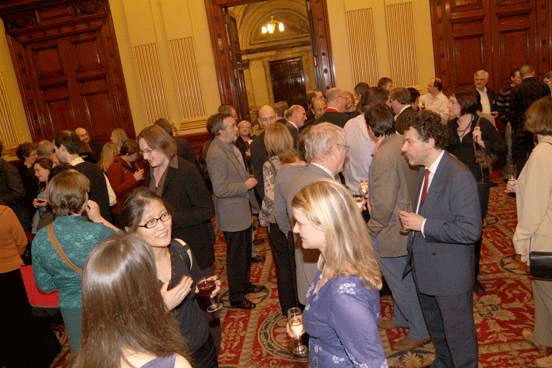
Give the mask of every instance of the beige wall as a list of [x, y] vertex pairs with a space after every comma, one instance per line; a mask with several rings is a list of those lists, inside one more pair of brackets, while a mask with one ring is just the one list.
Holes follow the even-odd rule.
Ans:
[[[220, 102], [204, 0], [109, 0], [133, 119], [137, 133], [158, 117], [167, 117], [175, 123], [182, 134], [204, 131], [206, 117], [215, 111]], [[387, 75], [394, 79], [396, 84], [424, 86], [434, 73], [429, 2], [425, 0], [327, 0], [330, 19], [331, 38], [337, 85], [350, 90], [361, 79], [373, 85], [380, 76]], [[0, 33], [0, 135], [8, 148], [31, 138], [6, 40], [1, 28]], [[252, 66], [248, 73], [249, 86], [253, 85], [252, 106], [259, 106], [271, 97], [268, 85], [260, 92], [255, 80], [264, 80], [267, 85], [265, 62], [252, 61]], [[275, 52], [268, 58], [282, 58], [282, 52]]]

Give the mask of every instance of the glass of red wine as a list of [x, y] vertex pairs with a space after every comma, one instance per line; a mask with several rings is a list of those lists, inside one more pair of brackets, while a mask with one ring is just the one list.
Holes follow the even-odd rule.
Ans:
[[210, 300], [210, 304], [207, 308], [207, 312], [212, 313], [217, 311], [223, 308], [222, 303], [216, 302], [216, 300], [211, 296], [212, 292], [216, 289], [216, 280], [214, 279], [207, 278], [199, 281], [197, 285], [198, 291], [199, 291], [198, 296], [201, 298], [205, 298]]

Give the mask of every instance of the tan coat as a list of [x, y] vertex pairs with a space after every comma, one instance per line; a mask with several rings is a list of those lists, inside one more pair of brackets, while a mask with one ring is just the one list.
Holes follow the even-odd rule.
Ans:
[[552, 251], [552, 136], [544, 136], [534, 149], [519, 176], [516, 188], [516, 195], [518, 222], [513, 238], [516, 253], [526, 257], [530, 251]]
[[418, 171], [409, 167], [400, 150], [403, 143], [403, 136], [396, 134], [385, 138], [372, 160], [369, 175], [369, 198], [371, 209], [370, 218], [368, 222], [368, 228], [371, 236], [379, 241], [379, 255], [383, 257], [392, 257], [405, 256], [407, 252], [407, 234], [401, 234], [401, 227], [399, 219], [399, 210], [415, 211], [414, 203], [417, 191]]

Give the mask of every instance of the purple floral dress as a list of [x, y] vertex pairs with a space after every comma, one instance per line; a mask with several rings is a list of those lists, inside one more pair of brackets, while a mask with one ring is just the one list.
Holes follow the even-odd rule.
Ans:
[[362, 280], [357, 276], [340, 276], [329, 280], [315, 295], [314, 290], [321, 276], [319, 271], [307, 294], [307, 302], [304, 312], [304, 324], [306, 331], [310, 336], [309, 345], [309, 367], [314, 368], [340, 367], [384, 368], [388, 367], [377, 327], [380, 311], [379, 294], [377, 290], [371, 290], [363, 286]]

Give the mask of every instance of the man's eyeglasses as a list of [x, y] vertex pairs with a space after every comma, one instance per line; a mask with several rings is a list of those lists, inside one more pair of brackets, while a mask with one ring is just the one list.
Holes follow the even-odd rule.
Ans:
[[153, 218], [149, 220], [144, 224], [142, 225], [138, 225], [138, 227], [144, 227], [148, 229], [153, 229], [157, 225], [159, 221], [166, 222], [171, 218], [171, 215], [167, 212], [166, 212], [161, 215], [161, 216], [157, 218]]

